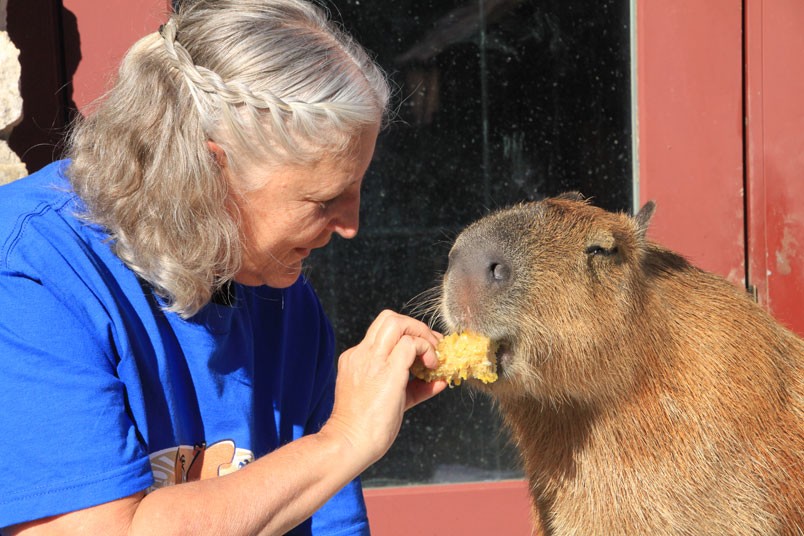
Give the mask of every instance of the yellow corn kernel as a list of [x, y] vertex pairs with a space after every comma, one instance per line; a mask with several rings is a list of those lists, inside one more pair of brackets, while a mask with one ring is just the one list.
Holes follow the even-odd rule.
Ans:
[[467, 331], [460, 333], [454, 333], [444, 337], [436, 348], [436, 354], [440, 362], [436, 369], [429, 369], [417, 360], [411, 369], [413, 375], [425, 381], [445, 380], [451, 384], [460, 385], [462, 381], [471, 378], [487, 383], [495, 382], [498, 378], [496, 370], [496, 358], [495, 354], [497, 347], [489, 338], [471, 331]]

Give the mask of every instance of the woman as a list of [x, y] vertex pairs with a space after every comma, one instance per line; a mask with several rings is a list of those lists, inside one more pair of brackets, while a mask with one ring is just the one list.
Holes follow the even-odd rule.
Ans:
[[416, 358], [433, 367], [438, 335], [416, 320], [386, 310], [371, 324], [363, 341], [340, 356], [336, 381], [333, 362], [333, 333], [313, 291], [300, 270], [311, 250], [325, 246], [334, 232], [347, 239], [357, 235], [360, 187], [387, 109], [389, 90], [383, 74], [362, 49], [305, 0], [198, 0], [179, 10], [161, 29], [137, 42], [124, 59], [114, 89], [72, 130], [68, 157], [0, 190], [0, 435], [0, 488], [0, 526], [5, 534], [258, 534], [363, 534], [369, 532], [357, 475], [385, 453], [398, 433], [404, 410], [442, 391], [446, 384], [409, 381], [408, 369]]

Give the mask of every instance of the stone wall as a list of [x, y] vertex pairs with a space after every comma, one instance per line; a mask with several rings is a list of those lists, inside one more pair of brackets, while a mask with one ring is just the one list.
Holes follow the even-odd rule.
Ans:
[[10, 39], [6, 30], [7, 0], [0, 0], [0, 184], [7, 183], [27, 175], [27, 170], [25, 165], [15, 153], [9, 147], [8, 140], [13, 129], [22, 119], [22, 99], [19, 87], [21, 71], [19, 60], [19, 52]]

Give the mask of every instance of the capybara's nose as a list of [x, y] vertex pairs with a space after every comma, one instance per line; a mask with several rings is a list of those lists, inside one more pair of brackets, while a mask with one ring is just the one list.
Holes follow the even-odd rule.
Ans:
[[507, 285], [512, 277], [511, 265], [495, 246], [479, 246], [467, 244], [455, 249], [450, 253], [448, 271], [450, 277], [459, 285], [475, 289], [479, 291], [492, 291]]

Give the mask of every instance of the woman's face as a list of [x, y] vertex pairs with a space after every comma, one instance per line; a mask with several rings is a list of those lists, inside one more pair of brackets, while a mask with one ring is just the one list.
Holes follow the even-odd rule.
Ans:
[[356, 236], [359, 224], [360, 187], [372, 157], [379, 128], [375, 127], [367, 128], [355, 141], [355, 148], [346, 156], [327, 157], [313, 164], [304, 166], [288, 165], [273, 167], [265, 173], [263, 186], [240, 195], [234, 200], [240, 212], [244, 242], [242, 265], [235, 278], [237, 282], [251, 286], [266, 285], [276, 288], [283, 288], [292, 285], [300, 275], [303, 261], [312, 250], [326, 245], [334, 232], [347, 239]]

